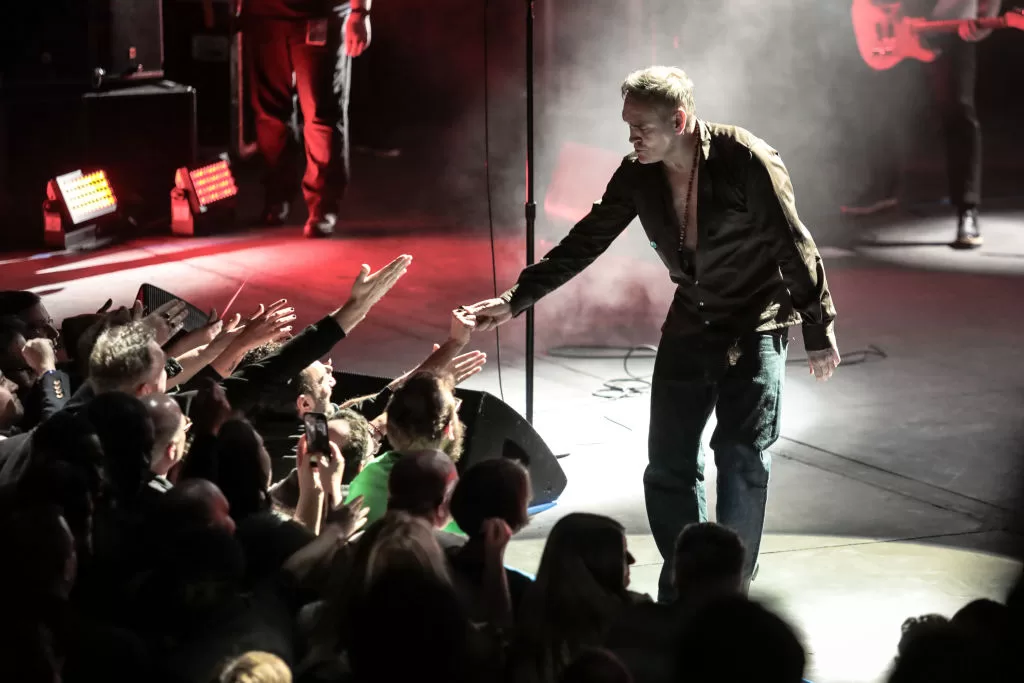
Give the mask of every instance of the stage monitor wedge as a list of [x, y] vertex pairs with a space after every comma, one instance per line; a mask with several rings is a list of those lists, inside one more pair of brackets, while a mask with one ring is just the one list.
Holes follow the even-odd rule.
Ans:
[[[461, 472], [476, 462], [491, 458], [507, 456], [511, 453], [525, 454], [533, 488], [532, 507], [555, 502], [565, 489], [567, 478], [558, 461], [548, 446], [526, 419], [498, 398], [486, 392], [458, 388], [455, 395], [463, 401], [459, 413], [466, 428], [463, 455], [458, 465]], [[337, 403], [356, 397], [377, 393], [390, 383], [390, 379], [352, 373], [334, 372], [337, 382], [333, 398]], [[368, 420], [376, 416], [367, 414]]]

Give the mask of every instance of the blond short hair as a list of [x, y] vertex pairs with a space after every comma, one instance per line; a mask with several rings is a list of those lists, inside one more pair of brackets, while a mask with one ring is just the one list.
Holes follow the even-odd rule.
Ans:
[[284, 661], [279, 657], [270, 653], [259, 651], [250, 651], [227, 663], [220, 673], [217, 679], [218, 683], [292, 683], [292, 672]]
[[694, 83], [681, 68], [665, 66], [652, 66], [630, 73], [621, 84], [621, 93], [623, 98], [629, 96], [641, 101], [665, 107], [673, 112], [681, 107], [690, 120], [695, 116]]
[[143, 321], [134, 321], [126, 324], [109, 328], [99, 336], [89, 358], [88, 370], [90, 379], [97, 393], [113, 391], [129, 391], [131, 387], [150, 381], [157, 361], [151, 349], [152, 343], [156, 341], [155, 332]]

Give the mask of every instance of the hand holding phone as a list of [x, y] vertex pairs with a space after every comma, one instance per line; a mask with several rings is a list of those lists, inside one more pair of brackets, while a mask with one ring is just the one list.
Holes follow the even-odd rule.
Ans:
[[320, 463], [320, 458], [331, 458], [331, 447], [326, 416], [321, 413], [306, 413], [303, 419], [306, 442], [306, 448], [311, 466], [318, 467]]

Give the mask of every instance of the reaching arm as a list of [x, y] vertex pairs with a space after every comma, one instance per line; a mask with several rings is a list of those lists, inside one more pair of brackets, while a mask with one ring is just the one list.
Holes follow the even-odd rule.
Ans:
[[262, 387], [269, 383], [278, 383], [289, 380], [310, 364], [325, 355], [367, 316], [369, 311], [395, 284], [404, 274], [412, 260], [412, 256], [404, 255], [397, 258], [379, 271], [371, 274], [369, 266], [364, 264], [352, 287], [350, 295], [345, 304], [333, 313], [307, 328], [283, 345], [280, 350], [259, 362], [246, 366], [223, 381], [225, 391], [232, 406], [246, 413], [258, 399]]
[[788, 172], [781, 158], [775, 150], [763, 144], [753, 149], [747, 179], [747, 198], [763, 229], [770, 232], [781, 273], [788, 287], [794, 307], [801, 315], [804, 340], [807, 351], [817, 351], [835, 347], [834, 327], [835, 311], [826, 279], [821, 257], [811, 236], [797, 214], [793, 186]]
[[182, 368], [181, 372], [173, 377], [169, 377], [166, 385], [168, 390], [185, 385], [213, 360], [209, 354], [204, 354], [205, 349], [201, 348], [189, 351], [174, 358]]
[[634, 162], [626, 158], [610, 180], [600, 201], [594, 204], [589, 213], [577, 223], [560, 243], [546, 254], [541, 261], [526, 268], [522, 271], [516, 284], [499, 297], [509, 304], [511, 315], [516, 316], [547, 294], [569, 281], [597, 259], [626, 228], [638, 214], [628, 182], [628, 175]]

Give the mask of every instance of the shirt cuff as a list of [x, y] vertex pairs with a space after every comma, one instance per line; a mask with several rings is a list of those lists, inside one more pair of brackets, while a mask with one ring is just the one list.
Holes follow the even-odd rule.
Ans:
[[820, 351], [829, 349], [835, 345], [834, 322], [830, 322], [823, 324], [803, 324], [802, 328], [805, 350], [810, 351]]
[[510, 311], [515, 318], [535, 303], [518, 284], [514, 285], [499, 297], [501, 299], [510, 306]]

